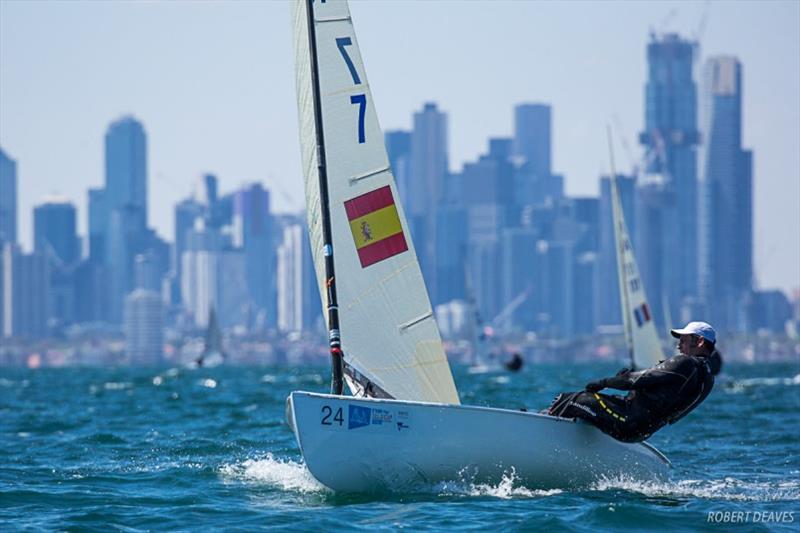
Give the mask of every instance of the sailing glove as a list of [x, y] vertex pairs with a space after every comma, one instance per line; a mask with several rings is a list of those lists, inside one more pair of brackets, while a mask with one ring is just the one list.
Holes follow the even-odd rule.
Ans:
[[605, 380], [596, 381], [590, 382], [586, 384], [585, 389], [589, 392], [597, 392], [605, 388]]

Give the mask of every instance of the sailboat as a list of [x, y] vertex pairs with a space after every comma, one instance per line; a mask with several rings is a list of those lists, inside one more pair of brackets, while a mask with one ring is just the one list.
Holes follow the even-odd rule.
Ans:
[[502, 368], [497, 360], [491, 357], [488, 351], [488, 347], [486, 331], [478, 306], [467, 261], [465, 261], [465, 287], [467, 295], [467, 306], [469, 330], [472, 350], [470, 364], [467, 371], [471, 374], [481, 374], [501, 371]]
[[[292, 11], [302, 166], [305, 179], [307, 217], [313, 258], [327, 325], [332, 368], [331, 393], [293, 391], [287, 399], [286, 416], [310, 473], [326, 487], [343, 492], [403, 491], [447, 480], [501, 481], [507, 475], [531, 488], [586, 486], [603, 477], [624, 476], [629, 479], [651, 479], [666, 476], [670, 462], [651, 445], [620, 443], [586, 423], [536, 413], [475, 406], [462, 406], [443, 346], [393, 177], [346, 0], [302, 0], [294, 3]], [[345, 382], [353, 396], [343, 395]]]
[[225, 353], [222, 346], [222, 338], [213, 306], [209, 313], [209, 317], [204, 342], [203, 350], [200, 356], [196, 359], [195, 364], [198, 367], [214, 367], [223, 363], [226, 357]]
[[612, 142], [609, 128], [608, 137], [611, 165], [611, 196], [618, 280], [626, 346], [632, 369], [641, 369], [653, 366], [666, 359], [660, 342], [641, 278], [625, 220], [617, 184], [617, 177], [615, 169]]

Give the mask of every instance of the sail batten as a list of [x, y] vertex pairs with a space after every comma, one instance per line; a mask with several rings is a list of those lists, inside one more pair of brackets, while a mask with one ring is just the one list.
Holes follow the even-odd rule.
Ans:
[[[458, 403], [458, 396], [435, 320], [425, 320], [432, 310], [388, 159], [347, 3], [343, 0], [308, 3], [301, 0], [293, 4], [298, 106], [309, 232], [320, 295], [327, 305], [327, 280], [325, 275], [322, 230], [323, 221], [317, 161], [325, 160], [330, 226], [339, 314], [339, 327], [345, 360], [345, 378], [353, 393], [364, 392], [347, 369], [348, 365], [372, 384], [394, 398], [445, 403]], [[313, 117], [313, 83], [309, 63], [307, 9], [313, 9], [321, 120]], [[320, 123], [325, 142], [323, 154], [316, 154], [312, 144]]]

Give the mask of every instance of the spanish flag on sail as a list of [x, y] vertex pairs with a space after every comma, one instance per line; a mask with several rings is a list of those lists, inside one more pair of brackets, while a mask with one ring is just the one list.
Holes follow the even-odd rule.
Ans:
[[408, 248], [390, 186], [383, 187], [349, 200], [344, 203], [347, 216], [362, 268], [366, 267], [403, 252]]

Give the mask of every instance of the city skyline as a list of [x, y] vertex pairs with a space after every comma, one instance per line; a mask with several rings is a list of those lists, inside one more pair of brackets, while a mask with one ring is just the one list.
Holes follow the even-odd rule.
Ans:
[[[79, 235], [87, 237], [87, 189], [103, 184], [103, 135], [109, 123], [131, 113], [144, 124], [150, 143], [147, 165], [151, 224], [166, 239], [172, 238], [172, 205], [187, 196], [202, 173], [211, 172], [220, 177], [222, 192], [230, 192], [244, 182], [258, 181], [273, 191], [275, 212], [295, 212], [303, 209], [287, 7], [282, 3], [250, 3], [233, 7], [216, 4], [115, 4], [111, 5], [39, 3], [33, 5], [4, 1], [0, 7], [0, 146], [16, 161], [19, 181], [18, 237], [28, 250], [32, 247], [32, 211], [49, 193], [60, 192], [77, 206]], [[479, 3], [457, 4], [464, 9], [452, 10], [453, 3], [371, 4], [355, 2], [352, 9], [384, 131], [409, 127], [411, 115], [434, 99], [450, 119], [449, 162], [454, 172], [484, 152], [487, 138], [511, 133], [513, 105], [525, 102], [547, 103], [553, 110], [553, 171], [564, 175], [567, 194], [599, 196], [599, 175], [609, 172], [603, 135], [606, 122], [614, 122], [623, 170], [641, 155], [636, 136], [643, 128], [643, 98], [646, 70], [647, 21], [657, 28], [674, 7], [681, 12], [663, 27], [689, 38], [701, 27], [704, 5], [668, 2], [632, 6], [618, 22], [606, 17], [608, 31], [599, 32], [554, 3], [500, 3], [489, 12]], [[749, 4], [714, 3], [707, 7], [708, 22], [701, 43], [700, 66], [709, 55], [735, 55], [743, 65], [743, 147], [755, 153], [753, 176], [755, 225], [754, 262], [759, 287], [796, 288], [800, 245], [788, 236], [800, 234], [797, 204], [798, 140], [800, 91], [798, 59], [798, 4], [774, 3], [768, 9]], [[394, 44], [405, 35], [381, 20], [416, 21], [415, 42]], [[745, 31], [744, 21], [770, 20], [776, 31], [757, 40]], [[555, 67], [572, 64], [595, 80], [594, 91], [586, 91], [575, 74], [563, 75]], [[476, 40], [457, 23], [475, 21], [481, 16], [491, 40]], [[187, 18], [186, 42], [165, 41], [170, 22]], [[522, 23], [507, 15], [524, 13], [540, 36], [527, 39], [514, 33]], [[558, 49], [549, 58], [539, 57], [553, 35], [575, 46]], [[527, 51], [538, 68], [525, 76], [517, 66]], [[135, 40], [135, 28], [148, 24], [151, 43]], [[451, 38], [440, 39], [442, 16], [450, 17]], [[563, 35], [539, 27], [542, 19], [556, 21]], [[103, 23], [80, 38], [74, 36], [93, 21]], [[500, 52], [509, 56], [497, 66], [486, 60]], [[621, 13], [621, 4], [608, 3], [599, 10]], [[593, 55], [580, 46], [593, 41], [600, 47]], [[593, 13], [597, 6], [581, 3], [579, 8]], [[52, 45], [60, 36], [65, 46], [55, 51]], [[511, 26], [510, 36], [500, 34], [503, 24]], [[620, 147], [625, 137], [633, 156]], [[766, 63], [761, 56], [771, 53], [777, 57]], [[116, 30], [130, 22], [131, 32]], [[627, 67], [612, 70], [615, 60]], [[787, 212], [795, 215], [786, 229]], [[219, 24], [223, 34], [209, 32]], [[631, 35], [618, 36], [623, 26]], [[219, 98], [207, 101], [214, 89]], [[158, 47], [164, 58], [153, 55]]]

